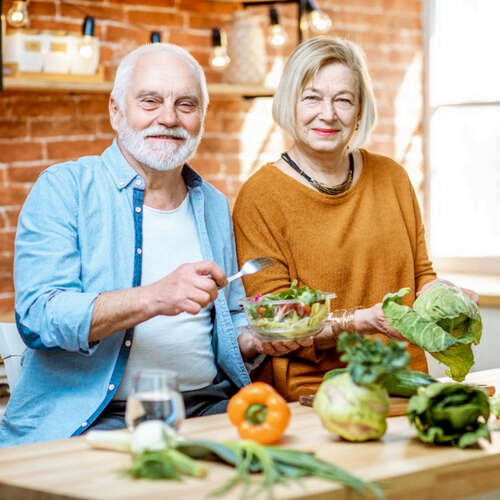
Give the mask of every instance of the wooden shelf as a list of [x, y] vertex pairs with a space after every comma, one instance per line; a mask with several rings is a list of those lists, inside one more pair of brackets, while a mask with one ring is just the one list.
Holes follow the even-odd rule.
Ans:
[[43, 91], [66, 92], [89, 92], [106, 93], [111, 91], [112, 87], [112, 82], [72, 81], [52, 81], [11, 77], [4, 77], [3, 82], [4, 86], [4, 90], [27, 91]]
[[[61, 92], [106, 93], [111, 92], [113, 86], [112, 82], [58, 81], [48, 81], [32, 79], [9, 77], [4, 77], [3, 81], [5, 90], [21, 91], [38, 91]], [[247, 96], [251, 97], [266, 96], [272, 96], [274, 93], [274, 89], [258, 85], [247, 85], [220, 83], [208, 84], [209, 94], [215, 96]]]

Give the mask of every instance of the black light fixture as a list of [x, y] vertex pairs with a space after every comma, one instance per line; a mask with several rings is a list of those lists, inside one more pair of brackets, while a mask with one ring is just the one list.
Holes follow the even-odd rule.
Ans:
[[13, 0], [12, 5], [7, 14], [7, 18], [6, 19], [8, 24], [15, 28], [20, 28], [27, 25], [29, 20], [28, 12], [27, 7], [29, 0]]
[[288, 4], [292, 3], [297, 5], [298, 43], [302, 42], [303, 38], [303, 32], [310, 29], [315, 32], [326, 32], [331, 28], [332, 24], [328, 15], [321, 11], [314, 0], [254, 0], [250, 1], [242, 1], [243, 7], [253, 7], [265, 5], [270, 5], [274, 6], [276, 3], [283, 4]]
[[150, 43], [161, 43], [162, 37], [161, 38], [161, 33], [157, 31], [152, 31], [150, 35]]
[[225, 32], [220, 28], [212, 28], [212, 51], [209, 62], [210, 65], [213, 69], [220, 70], [224, 69], [229, 63], [230, 59], [227, 53], [227, 41]]
[[284, 45], [287, 39], [286, 31], [285, 31], [280, 23], [280, 19], [278, 10], [275, 6], [271, 6], [269, 10], [270, 22], [270, 30], [269, 43], [274, 46], [280, 46]]
[[79, 48], [80, 56], [85, 59], [89, 59], [93, 56], [94, 52], [93, 42], [93, 38], [95, 34], [95, 17], [87, 15], [84, 19], [82, 26], [83, 41]]
[[82, 34], [88, 36], [94, 36], [95, 34], [95, 19], [93, 16], [87, 15], [84, 19], [82, 26]]

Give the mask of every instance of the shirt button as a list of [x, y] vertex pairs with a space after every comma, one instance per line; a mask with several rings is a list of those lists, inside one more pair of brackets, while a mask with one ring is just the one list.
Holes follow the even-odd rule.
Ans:
[[87, 426], [87, 422], [86, 421], [82, 423], [81, 426], [82, 427], [86, 427]]
[[137, 254], [141, 255], [142, 253], [142, 249], [140, 248], [137, 249]]
[[142, 211], [141, 207], [136, 207], [135, 210], [138, 214], [139, 213]]
[[121, 186], [122, 188], [125, 184], [125, 182], [121, 181], [119, 183], [120, 188]]
[[130, 347], [132, 343], [130, 340], [126, 340], [125, 343], [124, 343], [126, 347]]
[[110, 384], [108, 387], [108, 388], [110, 391], [114, 390], [115, 387], [114, 384]]
[[136, 185], [139, 186], [142, 184], [141, 180], [137, 179], [139, 180], [136, 180]]

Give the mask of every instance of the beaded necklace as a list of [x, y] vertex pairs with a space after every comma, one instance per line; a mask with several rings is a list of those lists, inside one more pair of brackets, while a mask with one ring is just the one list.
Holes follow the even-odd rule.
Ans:
[[298, 173], [303, 177], [316, 189], [324, 194], [335, 195], [345, 192], [351, 187], [354, 173], [354, 162], [352, 152], [348, 154], [349, 160], [349, 167], [346, 180], [340, 184], [333, 186], [329, 186], [312, 178], [301, 169], [290, 157], [287, 153], [282, 153], [281, 158]]

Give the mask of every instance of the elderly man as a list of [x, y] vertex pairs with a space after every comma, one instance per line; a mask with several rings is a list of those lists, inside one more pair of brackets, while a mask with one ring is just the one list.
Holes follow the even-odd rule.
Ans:
[[109, 104], [111, 124], [118, 137], [103, 154], [56, 165], [43, 172], [27, 198], [19, 220], [15, 261], [16, 317], [18, 329], [27, 346], [22, 369], [0, 428], [0, 442], [3, 446], [74, 436], [93, 428], [124, 427], [124, 410], [133, 371], [145, 368], [169, 368], [177, 373], [189, 416], [223, 412], [231, 395], [250, 380], [238, 346], [238, 327], [244, 323], [236, 303], [245, 294], [240, 281], [226, 287], [226, 274], [237, 271], [229, 206], [226, 199], [184, 162], [195, 152], [201, 136], [209, 96], [202, 68], [184, 49], [167, 43], [142, 46], [126, 56], [119, 66]]

